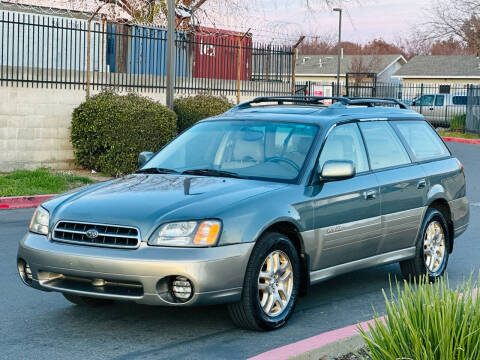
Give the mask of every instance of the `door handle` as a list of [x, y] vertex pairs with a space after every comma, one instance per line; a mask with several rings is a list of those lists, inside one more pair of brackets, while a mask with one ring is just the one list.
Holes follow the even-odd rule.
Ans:
[[426, 180], [424, 179], [422, 179], [418, 181], [417, 185], [417, 189], [422, 189], [426, 187]]
[[370, 190], [365, 192], [364, 191], [364, 196], [365, 200], [371, 200], [376, 199], [377, 195], [377, 191], [375, 190]]

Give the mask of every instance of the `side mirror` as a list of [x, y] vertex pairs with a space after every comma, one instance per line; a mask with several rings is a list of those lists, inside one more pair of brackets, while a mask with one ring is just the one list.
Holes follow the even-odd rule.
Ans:
[[142, 152], [139, 154], [138, 163], [138, 167], [140, 168], [142, 167], [153, 157], [154, 153], [152, 152]]
[[349, 179], [354, 177], [356, 173], [355, 167], [352, 161], [346, 161], [330, 160], [326, 161], [319, 175], [321, 181], [335, 181]]

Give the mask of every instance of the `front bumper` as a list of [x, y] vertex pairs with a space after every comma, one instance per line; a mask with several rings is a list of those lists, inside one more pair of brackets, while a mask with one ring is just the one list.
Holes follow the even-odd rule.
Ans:
[[[66, 244], [51, 241], [45, 236], [29, 233], [21, 240], [18, 251], [18, 258], [24, 261], [30, 266], [33, 279], [29, 285], [40, 290], [65, 292], [79, 295], [124, 300], [131, 300], [139, 303], [155, 305], [203, 305], [236, 301], [240, 299], [246, 267], [254, 243], [248, 243], [208, 248], [182, 248], [152, 247], [143, 242], [138, 249], [130, 250]], [[192, 282], [194, 291], [192, 298], [184, 303], [172, 302], [166, 283], [168, 278], [174, 276], [184, 276]], [[93, 285], [94, 279], [103, 279], [106, 286]]]

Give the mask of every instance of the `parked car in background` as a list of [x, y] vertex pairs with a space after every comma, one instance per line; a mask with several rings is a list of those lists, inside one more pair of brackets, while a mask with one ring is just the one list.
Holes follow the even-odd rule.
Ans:
[[[33, 216], [28, 232], [20, 242], [17, 256], [18, 272], [24, 284], [40, 290], [61, 292], [71, 302], [81, 305], [106, 305], [117, 299], [152, 305], [185, 306], [227, 303], [231, 317], [238, 326], [256, 330], [271, 330], [283, 326], [292, 315], [299, 296], [308, 292], [309, 286], [344, 273], [381, 264], [399, 262], [403, 276], [408, 280], [425, 274], [433, 281], [444, 274], [457, 237], [465, 231], [470, 219], [463, 166], [449, 151], [439, 136], [423, 117], [396, 100], [301, 97], [260, 98], [239, 105], [220, 116], [203, 120], [187, 130], [156, 154], [141, 153], [137, 173], [57, 196], [38, 207]], [[375, 105], [394, 105], [398, 108]]]
[[436, 126], [448, 127], [453, 116], [458, 115], [465, 114], [467, 107], [467, 91], [463, 92], [459, 92], [452, 94], [426, 94], [416, 99], [410, 104], [412, 109], [420, 113], [430, 122]]

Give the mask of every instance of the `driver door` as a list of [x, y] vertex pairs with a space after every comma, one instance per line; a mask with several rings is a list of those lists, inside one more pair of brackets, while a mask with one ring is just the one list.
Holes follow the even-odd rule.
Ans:
[[337, 126], [330, 132], [319, 157], [319, 170], [327, 160], [348, 160], [353, 162], [357, 173], [353, 178], [339, 181], [325, 182], [314, 186], [312, 194], [316, 194], [313, 202], [315, 237], [318, 246], [315, 257], [311, 257], [312, 270], [319, 270], [365, 258], [375, 255], [382, 236], [379, 186], [375, 175], [370, 170], [365, 148], [357, 123], [350, 123]]
[[434, 119], [434, 109], [435, 95], [433, 94], [427, 94], [429, 95], [424, 95], [417, 99], [412, 103], [412, 109], [423, 115], [429, 121], [433, 121]]

